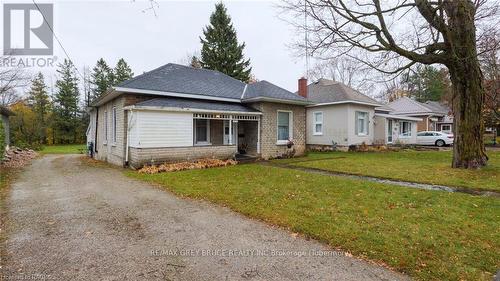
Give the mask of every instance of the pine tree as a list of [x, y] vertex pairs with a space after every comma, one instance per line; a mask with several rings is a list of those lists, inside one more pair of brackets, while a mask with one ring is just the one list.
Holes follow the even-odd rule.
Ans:
[[31, 89], [28, 94], [28, 100], [30, 104], [35, 115], [35, 124], [38, 131], [37, 133], [39, 140], [40, 144], [47, 144], [47, 129], [49, 121], [49, 116], [51, 112], [51, 103], [50, 98], [47, 91], [47, 87], [45, 83], [43, 74], [40, 71], [32, 81]]
[[59, 143], [76, 143], [78, 137], [79, 119], [79, 98], [78, 79], [76, 75], [73, 63], [65, 58], [63, 64], [59, 64], [57, 72], [59, 76], [56, 82], [56, 93], [54, 97], [54, 129], [57, 137], [56, 142]]
[[118, 62], [114, 70], [114, 80], [112, 85], [118, 85], [123, 82], [132, 78], [134, 74], [129, 66], [123, 58], [121, 58]]
[[92, 92], [92, 99], [98, 98], [108, 90], [113, 84], [114, 79], [114, 75], [113, 71], [104, 60], [103, 57], [97, 61], [96, 65], [93, 69], [93, 71], [91, 75], [93, 87]]
[[215, 5], [215, 10], [210, 17], [210, 25], [206, 26], [203, 32], [205, 38], [200, 38], [202, 44], [201, 57], [201, 66], [205, 68], [219, 71], [237, 79], [246, 82], [249, 80], [251, 71], [250, 60], [244, 60], [243, 52], [246, 43], [238, 44], [236, 31], [233, 26], [230, 18], [227, 13], [227, 9], [222, 2]]

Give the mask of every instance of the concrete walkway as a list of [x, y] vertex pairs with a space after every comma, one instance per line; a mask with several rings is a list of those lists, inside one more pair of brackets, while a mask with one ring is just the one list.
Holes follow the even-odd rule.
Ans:
[[3, 262], [0, 279], [13, 280], [27, 279], [48, 280], [408, 280], [408, 277], [351, 257], [342, 252], [335, 252], [322, 244], [295, 236], [288, 232], [250, 219], [224, 208], [201, 202], [178, 198], [170, 193], [147, 184], [127, 178], [117, 169], [91, 167], [82, 163], [78, 156], [48, 155], [34, 161], [13, 185], [6, 199], [7, 209], [6, 258]]

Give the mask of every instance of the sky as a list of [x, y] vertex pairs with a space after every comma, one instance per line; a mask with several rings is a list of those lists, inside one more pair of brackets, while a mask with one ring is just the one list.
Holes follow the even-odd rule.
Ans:
[[[81, 72], [84, 66], [93, 67], [98, 59], [102, 57], [111, 65], [115, 65], [119, 58], [124, 58], [129, 64], [136, 75], [151, 70], [167, 63], [186, 63], [188, 55], [201, 49], [200, 37], [204, 26], [209, 23], [209, 16], [213, 12], [215, 1], [159, 1], [154, 11], [146, 9], [151, 5], [146, 1], [54, 1], [54, 31], [71, 59]], [[244, 55], [251, 60], [252, 71], [258, 80], [266, 80], [291, 91], [297, 91], [297, 81], [305, 72], [304, 59], [296, 56], [290, 45], [297, 37], [293, 27], [278, 17], [279, 10], [276, 6], [280, 2], [272, 1], [225, 1], [225, 4], [231, 17], [240, 42], [245, 42]], [[54, 39], [54, 53], [59, 63], [67, 56]], [[48, 77], [48, 84], [54, 82], [55, 78], [49, 79], [55, 72], [55, 68], [43, 68], [43, 73]], [[21, 1], [4, 1], [8, 3], [18, 3]], [[51, 1], [40, 1], [40, 3], [51, 3]], [[32, 68], [33, 73], [39, 69]]]

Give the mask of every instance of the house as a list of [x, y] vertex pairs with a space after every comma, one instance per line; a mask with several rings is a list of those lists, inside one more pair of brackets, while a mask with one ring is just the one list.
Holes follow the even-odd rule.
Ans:
[[147, 163], [173, 162], [201, 158], [232, 158], [239, 153], [266, 159], [287, 155], [302, 155], [305, 150], [305, 105], [310, 104], [305, 98], [265, 81], [247, 84], [217, 71], [194, 68], [171, 63], [128, 80], [113, 88], [91, 104], [89, 111], [91, 120], [87, 132], [87, 139], [92, 146], [93, 157], [118, 165], [128, 165], [132, 167], [139, 167]]
[[451, 110], [447, 105], [433, 101], [428, 101], [424, 103], [414, 100], [408, 97], [402, 97], [388, 104], [388, 106], [393, 109], [392, 114], [397, 115], [403, 115], [422, 119], [423, 120], [417, 123], [417, 131], [435, 131], [452, 132], [453, 122], [453, 118]]
[[389, 113], [393, 110], [388, 108], [377, 101], [337, 81], [322, 79], [307, 85], [307, 80], [303, 78], [299, 82], [299, 95], [307, 97], [313, 104], [306, 106], [306, 134], [307, 146], [312, 149], [323, 149], [334, 145], [346, 147], [350, 145], [358, 145], [364, 143], [368, 145], [377, 144], [406, 143], [416, 143], [416, 124], [420, 119], [402, 115], [396, 116]]
[[10, 144], [10, 133], [9, 120], [9, 116], [13, 116], [14, 114], [13, 112], [6, 107], [4, 106], [0, 106], [0, 123], [1, 121], [4, 129], [5, 139], [5, 148], [8, 149]]

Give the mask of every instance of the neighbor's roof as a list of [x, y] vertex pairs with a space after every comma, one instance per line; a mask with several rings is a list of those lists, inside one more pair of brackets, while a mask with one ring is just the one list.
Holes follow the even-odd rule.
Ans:
[[6, 107], [4, 106], [0, 106], [0, 114], [6, 116], [11, 116], [15, 115], [15, 113]]
[[246, 102], [261, 99], [265, 100], [266, 98], [271, 99], [284, 100], [293, 101], [306, 102], [307, 100], [303, 97], [275, 85], [267, 81], [264, 80], [254, 83], [248, 85], [246, 91], [242, 97], [242, 101]]
[[377, 107], [376, 106], [375, 111], [387, 112], [391, 112], [394, 111], [391, 107], [386, 104], [381, 105], [383, 106]]
[[403, 115], [388, 114], [376, 113], [375, 112], [375, 116], [378, 116], [383, 117], [389, 119], [405, 120], [414, 121], [422, 121], [422, 119], [420, 118], [411, 117]]
[[375, 100], [355, 90], [340, 82], [335, 81], [326, 79], [320, 79], [316, 82], [312, 83], [308, 85], [308, 99], [316, 104], [343, 103], [358, 103], [367, 104], [375, 106], [381, 106], [382, 104]]
[[297, 103], [308, 104], [307, 100], [299, 96], [266, 81], [262, 81], [251, 84], [247, 84], [231, 77], [218, 71], [206, 69], [201, 69], [170, 63], [163, 66], [128, 80], [114, 87], [114, 91], [109, 91], [98, 100], [92, 104], [99, 105], [117, 96], [121, 93], [125, 92], [146, 94], [164, 96], [174, 96], [186, 98], [203, 99], [224, 101], [241, 103], [241, 102], [271, 99], [286, 103]]
[[394, 110], [390, 113], [397, 114], [431, 114], [444, 115], [448, 115], [449, 109], [442, 105], [436, 102], [432, 102], [428, 101], [427, 103], [422, 103], [412, 99], [408, 97], [402, 97], [388, 104]]
[[257, 113], [260, 112], [242, 104], [226, 102], [203, 100], [194, 99], [190, 99], [171, 97], [162, 97], [160, 98], [155, 98], [138, 103], [133, 106], [135, 108], [155, 107], [158, 108], [174, 108], [190, 110], [190, 109], [203, 110], [222, 113], [227, 112]]

